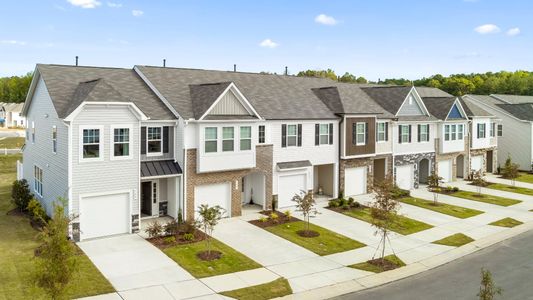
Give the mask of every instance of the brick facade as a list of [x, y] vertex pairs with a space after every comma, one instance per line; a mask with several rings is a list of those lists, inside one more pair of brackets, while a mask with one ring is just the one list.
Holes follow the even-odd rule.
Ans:
[[257, 172], [262, 173], [265, 177], [265, 196], [266, 208], [270, 208], [272, 201], [273, 151], [272, 145], [256, 145], [256, 167], [251, 169], [237, 170], [219, 172], [197, 173], [197, 149], [188, 149], [186, 153], [187, 166], [185, 175], [187, 188], [186, 195], [186, 211], [187, 219], [192, 219], [196, 208], [195, 203], [194, 194], [195, 186], [207, 184], [225, 183], [223, 182], [231, 183], [231, 215], [232, 217], [241, 215], [242, 198], [240, 185], [244, 176]]
[[367, 193], [371, 193], [373, 189], [374, 179], [374, 160], [379, 159], [386, 159], [386, 169], [385, 174], [392, 174], [392, 155], [378, 155], [373, 157], [356, 158], [348, 159], [340, 159], [339, 172], [339, 190], [344, 192], [345, 188], [345, 168], [362, 167], [367, 167]]

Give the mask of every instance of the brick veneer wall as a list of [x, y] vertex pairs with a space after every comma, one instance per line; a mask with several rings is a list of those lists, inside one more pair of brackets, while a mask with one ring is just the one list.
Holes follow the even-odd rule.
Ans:
[[[259, 172], [265, 175], [265, 195], [266, 209], [271, 208], [272, 200], [272, 183], [273, 161], [273, 149], [272, 145], [256, 145], [256, 167], [251, 169], [203, 173], [197, 173], [197, 149], [188, 149], [186, 153], [187, 157], [187, 166], [185, 175], [187, 188], [185, 206], [186, 204], [187, 219], [194, 218], [195, 205], [194, 192], [194, 187], [200, 185], [206, 184], [225, 183], [223, 182], [231, 183], [231, 216], [240, 216], [242, 203], [241, 194], [241, 186], [242, 178], [247, 175], [252, 173]], [[238, 188], [236, 188], [236, 180], [238, 183]]]

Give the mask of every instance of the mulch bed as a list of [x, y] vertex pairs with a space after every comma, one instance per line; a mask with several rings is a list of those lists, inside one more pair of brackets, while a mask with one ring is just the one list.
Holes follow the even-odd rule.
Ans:
[[293, 222], [300, 221], [302, 221], [300, 219], [293, 217], [288, 218], [285, 214], [278, 211], [273, 212], [279, 217], [275, 220], [272, 220], [270, 217], [272, 211], [261, 211], [260, 213], [266, 216], [267, 218], [265, 222], [263, 222], [259, 220], [253, 220], [249, 221], [249, 223], [259, 227], [262, 228], [270, 227]]
[[367, 263], [371, 264], [378, 267], [384, 271], [387, 271], [395, 269], [401, 267], [401, 266], [394, 263], [386, 259], [376, 258], [378, 259], [375, 259], [367, 261]]
[[325, 208], [336, 212], [340, 212], [340, 213], [352, 210], [361, 210], [368, 209], [369, 207], [362, 204], [359, 204], [356, 208], [355, 206], [339, 207], [332, 207], [326, 206]]
[[320, 236], [320, 233], [317, 232], [312, 230], [300, 230], [296, 232], [299, 236], [307, 238], [312, 238]]
[[155, 246], [161, 249], [165, 249], [177, 245], [189, 244], [203, 241], [207, 236], [202, 232], [197, 229], [194, 233], [194, 237], [193, 240], [185, 240], [184, 236], [187, 232], [181, 232], [174, 235], [176, 241], [169, 242], [164, 238], [171, 237], [171, 235], [165, 236], [148, 238], [147, 240]]
[[221, 252], [214, 250], [209, 251], [211, 252], [205, 251], [199, 252], [197, 253], [197, 257], [201, 260], [206, 261], [210, 261], [220, 259], [222, 256], [222, 252]]

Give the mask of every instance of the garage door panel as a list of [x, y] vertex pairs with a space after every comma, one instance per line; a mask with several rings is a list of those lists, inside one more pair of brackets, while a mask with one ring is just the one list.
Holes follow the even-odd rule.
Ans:
[[195, 193], [195, 208], [194, 206], [195, 214], [200, 205], [206, 204], [211, 207], [218, 205], [225, 210], [224, 217], [229, 217], [231, 214], [231, 187], [230, 183], [222, 183], [218, 184], [213, 184], [196, 186], [194, 191]]
[[412, 165], [408, 165], [406, 166], [400, 166], [396, 167], [396, 183], [401, 189], [410, 190], [413, 188], [413, 167]]
[[450, 160], [444, 160], [446, 161], [442, 161], [438, 162], [438, 176], [441, 177], [442, 177], [442, 181], [445, 183], [450, 182], [452, 178], [451, 173], [451, 165], [452, 165]]
[[481, 155], [479, 156], [473, 156], [471, 159], [471, 171], [476, 172], [474, 171], [478, 171], [482, 169], [483, 161], [483, 156]]
[[367, 186], [367, 167], [357, 167], [355, 168], [345, 168], [345, 195], [348, 196], [366, 194]]
[[306, 191], [306, 174], [299, 174], [295, 175], [282, 176], [278, 177], [278, 207], [280, 208], [287, 207], [295, 205], [295, 202], [291, 201], [295, 194], [299, 194], [303, 191]]
[[88, 239], [127, 233], [130, 231], [130, 198], [129, 193], [116, 194], [86, 197], [82, 197], [80, 203], [80, 234], [82, 239]]

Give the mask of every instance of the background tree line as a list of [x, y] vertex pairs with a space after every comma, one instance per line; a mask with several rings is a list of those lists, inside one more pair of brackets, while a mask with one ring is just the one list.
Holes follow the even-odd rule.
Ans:
[[24, 102], [32, 79], [32, 73], [28, 73], [22, 76], [0, 77], [0, 102], [10, 102], [17, 103]]

